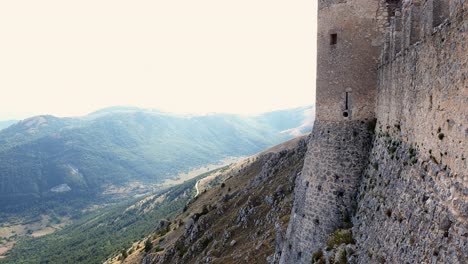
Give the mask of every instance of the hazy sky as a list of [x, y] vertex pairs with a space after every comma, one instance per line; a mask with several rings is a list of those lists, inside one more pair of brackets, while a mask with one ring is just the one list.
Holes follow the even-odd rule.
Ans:
[[51, 114], [59, 116], [83, 115], [100, 108], [117, 105], [125, 105], [159, 109], [167, 111], [200, 113], [211, 112], [251, 113], [312, 104], [315, 96], [315, 48], [316, 0], [154, 0], [150, 1], [90, 0], [21, 0], [23, 1], [0, 1], [0, 119], [19, 118], [40, 114]]

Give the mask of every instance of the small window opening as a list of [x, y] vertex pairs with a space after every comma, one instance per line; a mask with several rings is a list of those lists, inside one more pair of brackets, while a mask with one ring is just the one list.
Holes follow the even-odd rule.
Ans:
[[349, 92], [346, 92], [345, 105], [345, 110], [348, 110], [348, 100]]
[[337, 34], [331, 34], [330, 37], [330, 44], [332, 45], [336, 45], [337, 43]]

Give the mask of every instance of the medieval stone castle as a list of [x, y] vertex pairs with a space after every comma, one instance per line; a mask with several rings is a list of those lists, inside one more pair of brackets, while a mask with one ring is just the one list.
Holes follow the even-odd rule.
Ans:
[[280, 263], [310, 263], [316, 252], [326, 252], [326, 243], [332, 233], [340, 229], [351, 229], [354, 238], [353, 257], [356, 263], [468, 263], [468, 180], [466, 143], [468, 136], [468, 40], [467, 0], [319, 0], [317, 99], [316, 118], [302, 174], [296, 182], [294, 206], [280, 254]]

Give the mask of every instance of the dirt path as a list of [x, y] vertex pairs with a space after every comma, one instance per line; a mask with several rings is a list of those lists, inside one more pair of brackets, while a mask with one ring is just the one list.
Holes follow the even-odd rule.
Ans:
[[196, 198], [199, 194], [199, 190], [198, 185], [200, 181], [201, 180], [198, 180], [195, 185], [196, 190], [196, 194], [195, 196]]

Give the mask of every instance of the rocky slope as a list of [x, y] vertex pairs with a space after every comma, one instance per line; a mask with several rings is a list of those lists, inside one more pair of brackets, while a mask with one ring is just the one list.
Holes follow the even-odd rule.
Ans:
[[291, 210], [296, 177], [301, 172], [308, 139], [308, 136], [302, 136], [251, 157], [235, 165], [213, 177], [207, 178], [197, 183], [201, 193], [187, 205], [183, 213], [167, 222], [161, 222], [157, 232], [142, 240], [120, 254], [107, 261], [107, 263], [247, 263], [263, 263], [272, 262], [277, 259], [283, 236], [288, 223]]

